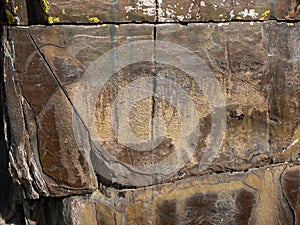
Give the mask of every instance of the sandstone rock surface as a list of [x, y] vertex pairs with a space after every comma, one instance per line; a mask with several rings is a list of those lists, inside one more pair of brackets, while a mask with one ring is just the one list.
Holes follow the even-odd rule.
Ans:
[[221, 224], [261, 225], [280, 224], [300, 224], [300, 69], [299, 59], [300, 51], [299, 0], [251, 1], [186, 1], [124, 1], [56, 1], [27, 1], [9, 0], [1, 3], [0, 24], [10, 25], [0, 27], [1, 46], [0, 68], [1, 72], [0, 137], [0, 224], [162, 224]]

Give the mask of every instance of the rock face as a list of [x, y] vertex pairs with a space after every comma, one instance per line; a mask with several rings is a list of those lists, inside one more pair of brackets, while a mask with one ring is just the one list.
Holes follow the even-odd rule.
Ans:
[[0, 204], [0, 224], [239, 224], [264, 225], [275, 224], [300, 224], [300, 74], [299, 65], [300, 27], [297, 21], [300, 9], [298, 1], [101, 1], [10, 1], [2, 3], [6, 17], [0, 17], [1, 22], [13, 25], [1, 27], [1, 131]]

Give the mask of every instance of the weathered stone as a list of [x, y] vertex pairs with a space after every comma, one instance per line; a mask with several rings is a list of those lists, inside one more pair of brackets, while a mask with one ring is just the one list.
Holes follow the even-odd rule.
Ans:
[[44, 1], [41, 1], [44, 12], [48, 19], [48, 23], [94, 23], [117, 22], [140, 21], [155, 21], [156, 5], [155, 0], [145, 0], [139, 1], [135, 0], [133, 1], [128, 0], [106, 1], [85, 1], [75, 0], [63, 2], [54, 0]]
[[6, 18], [4, 3], [5, 5], [4, 1], [1, 1], [0, 4], [0, 23], [1, 25], [8, 24], [7, 21], [7, 16]]
[[[294, 35], [299, 32], [299, 27], [285, 24], [270, 23], [266, 24], [256, 23], [231, 23], [227, 25], [188, 24], [188, 26], [172, 25], [164, 25], [157, 27], [157, 41], [167, 41], [176, 43], [196, 53], [208, 66], [216, 78], [226, 100], [227, 114], [226, 118], [227, 124], [224, 141], [215, 160], [210, 166], [214, 171], [235, 170], [240, 170], [267, 164], [273, 161], [285, 161], [290, 152], [293, 156], [293, 160], [297, 159], [298, 146], [297, 137], [298, 139], [299, 113], [299, 74], [297, 63], [297, 49], [293, 46], [299, 46], [295, 43], [298, 39]], [[163, 66], [157, 70], [159, 74], [175, 81], [181, 85], [192, 97], [198, 110], [200, 119], [203, 121], [200, 126], [201, 133], [192, 163], [186, 167], [194, 167], [191, 173], [197, 172], [196, 165], [200, 163], [202, 155], [208, 142], [211, 138], [211, 125], [210, 111], [207, 105], [207, 101], [199, 91], [195, 81], [188, 85], [188, 75], [176, 68]], [[277, 106], [280, 114], [276, 116], [280, 121], [274, 123]], [[274, 35], [280, 33], [288, 33], [288, 38], [283, 39], [283, 35]], [[279, 85], [289, 86], [289, 88], [283, 88]], [[177, 131], [173, 129], [173, 136]], [[186, 169], [184, 173], [190, 173]]]
[[273, 3], [273, 15], [276, 19], [287, 20], [296, 20], [300, 18], [300, 13], [299, 0], [275, 0]]
[[[60, 198], [45, 198], [41, 197], [40, 199], [36, 200], [23, 200], [23, 207], [25, 223], [31, 225], [35, 225], [39, 224], [44, 225], [57, 225], [57, 224], [61, 225], [72, 224], [66, 221], [70, 220], [68, 216], [72, 216], [68, 214], [66, 215], [65, 216], [64, 212], [68, 207], [65, 203], [64, 205], [64, 200]], [[73, 210], [76, 206], [74, 203], [73, 207]]]
[[[93, 170], [109, 182], [130, 186], [143, 186], [163, 182], [169, 177], [169, 181], [181, 179], [185, 176], [207, 173], [211, 171], [242, 171], [250, 168], [263, 166], [275, 161], [297, 160], [298, 155], [299, 97], [299, 73], [297, 67], [297, 36], [300, 27], [279, 23], [232, 23], [228, 25], [222, 24], [162, 25], [156, 28], [156, 46], [153, 45], [153, 25], [113, 25], [92, 27], [60, 26], [10, 29], [6, 48], [8, 52], [16, 51], [15, 58], [7, 56], [6, 83], [9, 110], [14, 146], [11, 152], [12, 172], [17, 179], [18, 160], [24, 160], [24, 156], [14, 149], [25, 147], [35, 160], [38, 171], [42, 170], [42, 176], [28, 184], [31, 190], [40, 190], [29, 195], [37, 197], [41, 194], [66, 195], [96, 188], [96, 183]], [[203, 63], [196, 71], [203, 71], [194, 77], [186, 72], [198, 65], [197, 60]], [[219, 104], [218, 95], [222, 95], [227, 106]], [[283, 41], [283, 35], [277, 36], [272, 33], [288, 33], [288, 37]], [[198, 121], [199, 116], [199, 137], [194, 128]], [[127, 119], [123, 114], [125, 108], [130, 107]], [[139, 140], [149, 140], [137, 144], [130, 134]], [[194, 108], [196, 113], [192, 117], [187, 113]], [[181, 146], [185, 141], [189, 144], [189, 150]], [[65, 192], [57, 190], [64, 187], [71, 189]], [[136, 56], [146, 55], [144, 61]], [[205, 73], [211, 74], [212, 78], [204, 77]], [[196, 57], [194, 62], [188, 57]], [[220, 93], [215, 92], [219, 87]], [[151, 42], [137, 42], [141, 40]]]
[[[47, 206], [50, 214], [61, 208], [64, 213], [64, 218], [59, 224], [170, 224], [211, 224], [215, 225], [230, 224], [249, 224], [253, 225], [284, 224], [298, 224], [297, 220], [294, 220], [294, 215], [298, 215], [298, 200], [299, 184], [297, 176], [299, 173], [299, 166], [293, 165], [283, 164], [281, 165], [271, 166], [258, 169], [253, 169], [248, 172], [215, 174], [205, 175], [201, 177], [185, 179], [177, 182], [143, 188], [119, 191], [112, 188], [106, 189], [111, 195], [104, 195], [97, 191], [91, 195], [71, 197], [46, 203], [40, 206], [42, 208], [36, 214], [44, 212]], [[33, 213], [35, 208], [31, 206]], [[56, 214], [60, 216], [62, 212]]]
[[95, 225], [100, 224], [106, 224], [104, 223], [98, 223], [97, 219], [97, 213], [96, 213], [94, 204], [90, 201], [87, 198], [74, 196], [74, 197], [67, 198], [63, 200], [63, 211], [65, 223], [66, 224], [78, 225], [85, 224]]
[[247, 1], [234, 1], [230, 0], [218, 1], [186, 0], [182, 1], [176, 0], [170, 1], [158, 1], [158, 21], [164, 22], [177, 21], [218, 21], [222, 22], [236, 20], [260, 20], [260, 21], [269, 19], [271, 14], [271, 5], [269, 0], [255, 1], [245, 0]]
[[[16, 29], [10, 28], [6, 49], [10, 53], [14, 47], [16, 50], [14, 58], [7, 57], [7, 67], [15, 66], [6, 70], [7, 79], [6, 84], [9, 109], [8, 113], [12, 114], [10, 124], [12, 128], [14, 145], [22, 149], [22, 155], [13, 147], [11, 160], [12, 172], [16, 180], [21, 179], [17, 174], [19, 167], [18, 160], [25, 160], [23, 154], [31, 154], [36, 163], [35, 171], [42, 173], [37, 180], [23, 175], [20, 184], [29, 182], [41, 182], [36, 188], [30, 184], [28, 197], [37, 198], [39, 194], [48, 195], [50, 190], [51, 195], [66, 195], [88, 191], [97, 187], [93, 171], [89, 160], [89, 156], [78, 147], [78, 139], [73, 131], [74, 120], [71, 114], [77, 112], [79, 105], [74, 106], [73, 100], [76, 89], [76, 83], [83, 75], [87, 67], [100, 56], [115, 45], [115, 39], [119, 45], [127, 42], [125, 38], [130, 32], [134, 40], [152, 37], [152, 26], [111, 26], [101, 26], [103, 32], [99, 33], [99, 28], [91, 27], [84, 27], [77, 29], [70, 27], [34, 28], [30, 30], [24, 28]], [[101, 125], [102, 121], [99, 121], [99, 127], [100, 137], [105, 138], [110, 127]], [[108, 151], [114, 156], [114, 141], [109, 135], [107, 141]], [[124, 76], [135, 69], [131, 67], [121, 77], [124, 86], [136, 77], [130, 76], [127, 82]], [[135, 74], [140, 75], [143, 70], [141, 68], [145, 67], [144, 76], [148, 75], [149, 69], [144, 66], [137, 66]], [[106, 106], [111, 105], [116, 92], [103, 97], [108, 97]], [[90, 51], [90, 44], [96, 46], [86, 59], [86, 50]], [[91, 41], [85, 47], [81, 42], [87, 38]], [[115, 155], [118, 159], [122, 158], [125, 163], [129, 162], [121, 155]], [[122, 87], [111, 83], [114, 90]], [[20, 127], [24, 127], [25, 136]], [[151, 104], [146, 106], [151, 111]], [[102, 104], [98, 109], [101, 113]], [[52, 38], [47, 37], [50, 32]], [[99, 98], [103, 100], [100, 92]], [[27, 59], [21, 61], [21, 57]], [[86, 132], [84, 130], [75, 132]], [[24, 141], [26, 145], [23, 150]], [[15, 84], [16, 79], [19, 83]], [[25, 118], [21, 119], [23, 114]], [[16, 89], [12, 88], [17, 85]]]
[[8, 24], [13, 25], [26, 25], [28, 24], [27, 5], [26, 1], [20, 0], [6, 0], [8, 1], [3, 1], [4, 3], [4, 8], [5, 14], [7, 18]]
[[146, 22], [144, 21], [153, 22], [157, 21], [162, 22], [170, 22], [179, 21], [183, 22], [198, 21], [216, 21], [221, 22], [239, 20], [263, 21], [268, 19], [293, 20], [299, 19], [300, 11], [298, 0], [289, 0], [237, 1], [227, 0], [221, 1], [189, 0], [179, 1], [175, 0], [169, 1], [157, 1], [152, 0], [132, 1], [127, 0], [117, 1], [103, 1], [99, 2], [93, 1], [81, 1], [77, 0], [62, 2], [51, 0], [30, 1], [10, 0], [3, 2], [3, 18], [0, 17], [0, 21], [4, 21], [14, 25], [40, 24], [67, 23], [96, 23], [115, 22], [119, 23], [136, 21]]
[[[6, 59], [6, 66], [5, 73], [7, 77], [5, 81], [7, 93], [7, 101], [11, 130], [10, 137], [13, 137], [12, 143], [13, 147], [10, 153], [10, 158], [11, 172], [18, 183], [26, 188], [28, 198], [36, 198], [40, 195], [68, 195], [74, 193], [81, 193], [95, 188], [97, 185], [92, 171], [75, 144], [75, 140], [72, 135], [66, 136], [72, 127], [70, 123], [71, 121], [71, 106], [67, 98], [59, 88], [58, 84], [47, 64], [43, 59], [26, 28], [16, 29], [12, 28], [5, 43]], [[60, 114], [61, 110], [58, 106], [69, 108], [69, 113]], [[20, 174], [19, 167], [23, 167], [24, 174]], [[60, 146], [64, 151], [60, 153]], [[45, 123], [48, 119], [50, 123]], [[58, 100], [60, 103], [55, 105]], [[60, 137], [56, 136], [60, 133]], [[28, 60], [21, 60], [24, 58]]]
[[[1, 49], [0, 69], [3, 74], [1, 86], [0, 123], [0, 154], [2, 161], [0, 167], [0, 224], [148, 224], [239, 224], [243, 225], [296, 224], [300, 222], [299, 196], [300, 124], [299, 25], [290, 21], [299, 19], [299, 0], [228, 1], [186, 1], [80, 1], [28, 1], [10, 0], [0, 3], [0, 22], [14, 25], [56, 23], [70, 25], [17, 27], [5, 27]], [[23, 200], [7, 178], [9, 172], [27, 200]], [[124, 24], [132, 21], [146, 21], [146, 24]], [[73, 25], [77, 23], [83, 24], [94, 23], [101, 25]], [[273, 19], [286, 22], [271, 21], [256, 22]]]
[[[299, 156], [299, 145], [298, 140], [300, 136], [299, 119], [300, 110], [299, 105], [300, 97], [299, 93], [300, 89], [299, 50], [299, 44], [300, 38], [296, 35], [299, 29], [298, 25], [285, 26], [277, 25], [271, 27], [270, 32], [272, 39], [269, 49], [272, 56], [270, 58], [272, 63], [271, 68], [272, 80], [271, 85], [270, 100], [269, 98], [270, 137], [269, 141], [271, 150], [277, 152], [277, 157], [275, 157], [274, 161], [282, 160], [282, 154], [285, 161], [296, 160]], [[280, 36], [285, 34], [285, 38]]]
[[[13, 183], [10, 176], [8, 166], [8, 155], [7, 144], [5, 138], [4, 128], [4, 124], [7, 118], [4, 112], [6, 111], [5, 102], [5, 94], [3, 77], [1, 75], [0, 82], [0, 119], [0, 160], [1, 158], [0, 167], [0, 224], [24, 224], [24, 215], [22, 207], [22, 194], [21, 190], [16, 187]], [[2, 45], [0, 47], [0, 69], [1, 73], [3, 72], [4, 54], [4, 46]], [[2, 44], [4, 39], [4, 31], [3, 27], [0, 27], [0, 38]]]
[[[199, 179], [183, 180], [175, 184], [169, 184], [153, 187], [152, 190], [153, 201], [151, 205], [143, 204], [139, 209], [144, 208], [145, 213], [149, 211], [149, 207], [153, 207], [151, 211], [154, 216], [150, 221], [145, 224], [151, 224], [151, 222], [155, 224], [271, 224], [280, 221], [287, 224], [292, 224], [293, 218], [292, 212], [289, 211], [287, 203], [282, 200], [284, 199], [280, 183], [280, 177], [286, 166], [280, 166], [276, 167], [271, 167], [257, 170], [253, 170], [248, 173], [225, 174], [205, 176]], [[144, 192], [143, 189], [135, 192], [133, 199], [138, 199]], [[273, 181], [273, 186], [271, 189], [269, 183]], [[269, 208], [270, 202], [273, 202], [273, 207]], [[142, 204], [137, 200], [136, 204]]]
[[105, 224], [109, 225], [122, 224], [122, 220], [124, 220], [124, 213], [123, 215], [114, 208], [114, 207], [103, 204], [105, 203], [97, 202], [95, 204], [95, 208], [96, 214], [97, 224]]
[[286, 169], [282, 176], [282, 184], [283, 188], [284, 196], [288, 202], [289, 205], [293, 211], [294, 217], [294, 224], [300, 224], [300, 172], [299, 168], [288, 168], [290, 169]]
[[[113, 104], [121, 89], [134, 80], [141, 77], [146, 77], [153, 72], [153, 64], [144, 62], [133, 64], [111, 74], [111, 78], [107, 79], [104, 87], [85, 93], [86, 88], [81, 89], [80, 85], [86, 83], [95, 83], [93, 79], [88, 77], [89, 73], [97, 74], [98, 72], [93, 69], [97, 65], [103, 54], [112, 49], [128, 42], [125, 37], [131, 37], [130, 41], [147, 40], [152, 40], [153, 36], [153, 27], [150, 25], [133, 26], [123, 25], [119, 26], [109, 25], [110, 26], [90, 27], [84, 27], [81, 29], [75, 29], [75, 26], [69, 27], [47, 28], [43, 34], [39, 28], [31, 30], [32, 35], [45, 57], [50, 66], [69, 97], [79, 117], [72, 120], [77, 127], [79, 136], [76, 141], [85, 149], [89, 151], [91, 145], [82, 137], [87, 137], [91, 134], [91, 142], [97, 142], [98, 138], [102, 139], [103, 146], [95, 146], [99, 150], [91, 152], [91, 159], [96, 171], [102, 176], [114, 182], [124, 183], [126, 179], [129, 186], [133, 180], [138, 181], [135, 176], [121, 175], [122, 174], [114, 175], [114, 173], [122, 173], [122, 169], [116, 167], [116, 171], [112, 171], [114, 165], [112, 160], [108, 159], [103, 162], [99, 163], [97, 153], [102, 147], [114, 158], [121, 161], [121, 163], [137, 166], [150, 163], [153, 158], [151, 153], [134, 151], [123, 144], [121, 135], [126, 135], [126, 128], [122, 128], [121, 123], [118, 124], [118, 129], [120, 134], [116, 135], [112, 122], [111, 113]], [[152, 110], [151, 98], [150, 98], [138, 108], [133, 108], [134, 116], [133, 129], [136, 135], [144, 138], [151, 133], [150, 129], [147, 125], [151, 119], [151, 108]], [[68, 40], [64, 43], [61, 43], [60, 54], [56, 55], [57, 50], [53, 50], [53, 45], [57, 45], [62, 40]], [[92, 110], [95, 104], [95, 112], [86, 114], [81, 106], [87, 104], [88, 110]], [[118, 63], [118, 59], [108, 58], [113, 61], [106, 63], [112, 64], [112, 70], [114, 70], [114, 65]], [[51, 39], [48, 38], [48, 32], [57, 34]], [[81, 95], [90, 98], [88, 103], [85, 99], [81, 99]], [[143, 112], [147, 112], [144, 118], [135, 116], [141, 114], [143, 117]], [[69, 64], [74, 65], [74, 69], [70, 70]], [[85, 41], [88, 45], [83, 45], [81, 41]], [[122, 91], [123, 96], [130, 95]], [[91, 121], [95, 118], [95, 126]], [[66, 62], [65, 59], [69, 61], [67, 64], [59, 62]], [[87, 74], [82, 80], [78, 79]], [[141, 90], [146, 87], [140, 86]], [[124, 61], [128, 58], [120, 59]], [[144, 183], [142, 179], [140, 182]], [[87, 93], [90, 97], [86, 96]]]

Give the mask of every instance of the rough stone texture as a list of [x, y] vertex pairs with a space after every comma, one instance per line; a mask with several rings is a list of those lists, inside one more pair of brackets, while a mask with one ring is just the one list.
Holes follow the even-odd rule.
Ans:
[[243, 20], [266, 20], [270, 18], [271, 9], [271, 5], [269, 0], [255, 1], [238, 1], [240, 0], [234, 1], [230, 0], [220, 1], [190, 0], [178, 1], [180, 0], [173, 0], [171, 1], [163, 1], [159, 4], [158, 17], [158, 21], [164, 22], [177, 21], [220, 21]]
[[[30, 29], [24, 28], [10, 28], [5, 47], [6, 51], [11, 54], [6, 57], [6, 80], [8, 111], [11, 129], [12, 144], [13, 148], [11, 152], [11, 171], [20, 184], [27, 185], [28, 197], [37, 198], [39, 194], [46, 195], [66, 195], [91, 190], [97, 187], [94, 173], [84, 153], [78, 148], [74, 135], [72, 116], [72, 103], [71, 99], [74, 94], [74, 86], [91, 62], [114, 46], [126, 43], [125, 37], [129, 32], [136, 37], [132, 40], [152, 37], [152, 26], [118, 26], [100, 26], [101, 32], [93, 27], [86, 27], [78, 28], [74, 26], [62, 27], [34, 28]], [[17, 176], [19, 168], [24, 163], [28, 164], [28, 173]], [[18, 160], [27, 160], [23, 154], [31, 154], [30, 161], [20, 164]], [[108, 128], [101, 130], [103, 125], [99, 124], [100, 130], [107, 136]], [[39, 171], [38, 177], [33, 180], [30, 176], [36, 176]], [[86, 46], [82, 45], [82, 41], [88, 41]], [[86, 51], [91, 51], [86, 59]], [[37, 180], [39, 184], [31, 184]], [[24, 57], [27, 60], [19, 60]], [[107, 151], [113, 151], [112, 147]], [[142, 71], [138, 69], [137, 74]], [[135, 77], [130, 77], [129, 81]]]
[[[144, 40], [151, 40], [153, 36], [153, 25], [132, 25], [89, 27], [65, 26], [22, 28], [9, 28], [5, 49], [9, 53], [6, 57], [6, 86], [9, 122], [11, 128], [12, 148], [10, 152], [12, 173], [17, 181], [28, 188], [28, 197], [37, 199], [39, 195], [66, 195], [95, 189], [97, 185], [93, 168], [102, 177], [114, 183], [130, 186], [141, 186], [163, 182], [166, 178], [171, 181], [190, 176], [208, 173], [212, 171], [242, 171], [250, 168], [263, 166], [273, 162], [295, 161], [299, 159], [299, 104], [300, 98], [298, 60], [298, 42], [299, 26], [276, 23], [231, 23], [227, 25], [223, 24], [161, 25], [156, 28], [156, 40], [176, 43], [192, 51], [204, 61], [215, 76], [226, 102], [226, 114], [224, 119], [227, 123], [223, 144], [211, 155], [216, 158], [202, 170], [203, 158], [210, 150], [206, 148], [213, 139], [211, 110], [208, 106], [207, 94], [185, 73], [178, 68], [160, 63], [155, 65], [143, 62], [126, 66], [111, 76], [100, 90], [88, 88], [81, 89], [83, 74], [98, 73], [91, 69], [104, 53], [129, 41], [124, 37], [132, 37], [131, 41]], [[157, 89], [161, 84], [161, 78], [167, 78], [183, 88], [195, 102], [199, 118], [201, 134], [194, 143], [198, 143], [193, 154], [186, 162], [172, 170], [167, 165], [159, 176], [139, 169], [165, 160], [178, 164], [172, 156], [185, 157], [177, 148], [181, 144], [180, 128], [183, 124], [174, 100], [167, 101], [157, 98], [145, 98], [132, 108], [129, 120], [132, 131], [137, 137], [155, 139], [151, 134], [155, 128], [155, 118], [159, 117], [168, 122], [165, 137], [153, 150], [148, 151], [147, 145], [140, 145], [137, 150], [123, 143], [127, 129], [122, 122], [118, 124], [117, 132], [113, 129], [111, 113], [117, 96], [122, 95], [130, 99], [132, 94], [137, 94], [148, 87], [144, 86], [127, 93], [125, 87], [136, 79], [149, 77]], [[23, 163], [28, 165], [27, 172], [20, 176], [17, 171]], [[96, 144], [99, 137], [103, 144], [101, 148]], [[96, 80], [86, 80], [88, 85], [92, 85]], [[114, 59], [108, 63], [118, 64], [118, 60]], [[150, 58], [159, 56], [158, 50]], [[85, 94], [89, 100], [79, 97]], [[165, 92], [169, 87], [163, 83]], [[96, 104], [94, 113], [92, 104]], [[95, 125], [90, 122], [95, 119]], [[27, 154], [31, 157], [25, 160]]]
[[293, 209], [295, 221], [295, 225], [300, 223], [300, 199], [299, 201], [300, 195], [299, 190], [300, 184], [299, 186], [300, 180], [300, 171], [296, 169], [288, 169], [290, 170], [286, 170], [284, 174], [282, 175], [281, 180], [285, 198], [286, 198], [288, 202], [290, 207]]
[[[282, 149], [284, 160], [290, 161], [299, 158], [299, 143], [298, 143], [300, 135], [299, 118], [300, 112], [298, 103], [300, 95], [299, 94], [300, 87], [299, 70], [299, 53], [298, 48], [294, 48], [291, 46], [298, 46], [299, 40], [298, 35], [288, 28], [281, 30], [277, 25], [272, 31], [271, 35], [273, 36], [272, 53], [273, 54], [271, 71], [273, 79], [271, 83], [272, 89], [270, 95], [272, 97], [270, 100], [270, 143], [271, 149], [275, 149], [279, 151]], [[278, 32], [285, 34], [287, 38], [283, 39], [277, 36]], [[281, 154], [279, 154], [274, 161], [280, 160]], [[276, 48], [280, 44], [282, 48]], [[284, 76], [278, 76], [278, 74], [284, 74]]]
[[[159, 225], [172, 224], [207, 224], [211, 225], [228, 224], [257, 224], [261, 225], [276, 224], [299, 224], [299, 181], [300, 167], [296, 165], [281, 164], [276, 166], [271, 166], [258, 169], [252, 169], [245, 173], [230, 173], [205, 175], [202, 177], [186, 179], [176, 182], [144, 188], [118, 191], [112, 188], [95, 192], [91, 195], [79, 196], [56, 200], [51, 202], [51, 208], [57, 207], [59, 217], [63, 209], [64, 218], [58, 224], [155, 224]], [[49, 204], [40, 204], [40, 211], [37, 212], [35, 207], [31, 206], [31, 210], [40, 218], [44, 218], [43, 211], [49, 210]]]
[[[70, 104], [60, 89], [58, 84], [46, 63], [41, 63], [43, 60], [41, 54], [34, 44], [29, 34], [28, 29], [15, 29], [13, 28], [8, 31], [7, 39], [4, 47], [7, 54], [5, 58], [5, 67], [4, 72], [7, 76], [5, 83], [7, 90], [6, 94], [7, 98], [10, 130], [9, 136], [13, 138], [12, 143], [13, 148], [10, 152], [10, 166], [11, 172], [19, 185], [25, 186], [29, 198], [38, 198], [40, 194], [48, 196], [51, 193], [55, 195], [66, 195], [74, 193], [81, 193], [88, 190], [96, 188], [96, 182], [93, 173], [86, 162], [83, 159], [82, 153], [72, 145], [72, 136], [65, 137], [64, 134], [70, 133], [70, 118], [67, 114], [63, 117], [57, 113], [57, 106], [53, 105], [55, 102], [60, 101], [58, 105], [67, 108], [71, 111]], [[64, 153], [59, 151], [58, 144], [63, 143]], [[56, 99], [48, 100], [53, 93], [58, 93]], [[46, 119], [50, 122], [48, 127], [44, 127]], [[62, 132], [60, 139], [57, 132]], [[24, 172], [20, 174], [20, 167]], [[20, 60], [25, 57], [27, 60]]]
[[144, 0], [140, 1], [123, 0], [95, 1], [96, 0], [88, 1], [82, 1], [78, 0], [66, 1], [63, 2], [55, 0], [48, 1], [41, 1], [44, 11], [48, 18], [48, 23], [64, 23], [68, 22], [75, 23], [91, 23], [116, 22], [139, 21], [155, 21], [155, 16], [156, 6], [154, 0]]
[[[4, 101], [5, 92], [3, 86], [3, 78], [1, 75], [0, 84], [1, 82], [0, 91], [0, 119], [1, 117], [0, 124], [0, 157], [1, 161], [0, 166], [0, 224], [6, 224], [4, 223], [15, 224], [22, 224], [24, 221], [24, 216], [22, 206], [22, 195], [21, 190], [16, 187], [13, 183], [10, 176], [8, 168], [8, 156], [7, 145], [5, 139], [4, 126], [5, 116], [4, 118], [5, 112], [5, 99]], [[3, 70], [4, 57], [0, 57], [0, 71], [4, 71]], [[0, 32], [1, 44], [3, 40], [3, 31], [4, 31], [3, 27], [0, 27]], [[0, 47], [0, 52], [1, 56], [5, 55], [4, 54], [4, 49], [2, 44]]]
[[[0, 23], [16, 25], [61, 23], [65, 25], [19, 27], [15, 26], [1, 27], [0, 69], [1, 73], [0, 136], [0, 224], [63, 224], [162, 224], [201, 224], [205, 225], [238, 224], [243, 225], [300, 224], [300, 125], [299, 24], [295, 21], [299, 19], [299, 0], [241, 1], [145, 1], [29, 1], [9, 0], [0, 3]], [[224, 113], [220, 98], [222, 92], [226, 105]], [[148, 21], [144, 24], [124, 24], [132, 21]], [[221, 121], [215, 122], [218, 115], [226, 121], [226, 128]], [[217, 83], [207, 78], [210, 73]], [[225, 128], [225, 134], [217, 133]], [[95, 26], [87, 23], [103, 24]], [[138, 143], [134, 138], [144, 141]]]
[[298, 0], [275, 0], [274, 3], [274, 7], [273, 14], [275, 18], [283, 20], [285, 19], [292, 20], [298, 20], [300, 17], [300, 9], [299, 5], [300, 1]]
[[[172, 25], [165, 25], [157, 27], [157, 41], [172, 41], [193, 51], [205, 61], [216, 76], [226, 98], [227, 114], [227, 126], [224, 142], [217, 158], [211, 166], [214, 170], [239, 170], [263, 165], [274, 161], [279, 162], [298, 159], [299, 149], [299, 107], [298, 103], [300, 99], [298, 62], [297, 51], [293, 46], [298, 46], [295, 33], [299, 32], [299, 26], [276, 23], [243, 23], [232, 23], [225, 25], [188, 24], [188, 26]], [[193, 163], [197, 165], [201, 158], [200, 152], [205, 148], [205, 139], [208, 135], [209, 124], [207, 121], [202, 128], [204, 136], [200, 138]], [[201, 103], [201, 97], [191, 94], [199, 106], [200, 117], [209, 122], [207, 112]], [[185, 76], [170, 68], [165, 68], [163, 74], [167, 75], [169, 79], [176, 79], [180, 76]], [[193, 87], [186, 89], [190, 92], [198, 92]], [[192, 173], [195, 173], [197, 169], [192, 169]]]
[[227, 0], [205, 1], [207, 0], [185, 0], [181, 1], [175, 0], [162, 1], [146, 0], [140, 0], [94, 1], [96, 0], [87, 1], [71, 0], [73, 1], [42, 0], [31, 1], [9, 0], [3, 2], [3, 13], [0, 17], [0, 21], [14, 25], [41, 24], [66, 23], [106, 23], [115, 22], [119, 23], [130, 22], [168, 22], [215, 21], [222, 22], [238, 20], [243, 21], [262, 21], [271, 19], [286, 20], [298, 20], [300, 15], [299, 0], [264, 0], [260, 1], [256, 0], [237, 1]]
[[[27, 5], [26, 1], [22, 0], [7, 0], [0, 4], [4, 4], [3, 7], [2, 5], [4, 13], [3, 16], [6, 16], [6, 21], [11, 25], [26, 25], [28, 24]], [[2, 21], [1, 17], [0, 20], [1, 21]]]
[[0, 4], [0, 25], [7, 24], [7, 18], [5, 12], [4, 1], [1, 1]]

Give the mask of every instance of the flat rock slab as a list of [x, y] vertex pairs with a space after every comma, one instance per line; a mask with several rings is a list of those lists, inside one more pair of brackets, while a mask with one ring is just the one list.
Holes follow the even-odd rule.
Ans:
[[169, 1], [159, 1], [158, 20], [162, 22], [181, 21], [221, 21], [244, 20], [261, 20], [261, 21], [269, 19], [271, 15], [271, 3], [269, 0], [255, 1], [238, 1], [226, 0], [222, 1], [188, 0], [178, 1], [180, 0], [173, 0]]
[[234, 2], [230, 0], [213, 2], [209, 1], [192, 0], [178, 1], [156, 1], [151, 0], [133, 1], [135, 2], [122, 0], [123, 1], [111, 2], [102, 2], [100, 3], [92, 1], [87, 2], [77, 1], [71, 1], [62, 3], [58, 1], [49, 1], [49, 10], [45, 13], [50, 16], [50, 20], [57, 19], [50, 22], [61, 22], [65, 23], [72, 22], [90, 22], [94, 23], [101, 22], [120, 22], [135, 21], [162, 22], [185, 21], [220, 21], [243, 20], [266, 20], [270, 18], [271, 12], [271, 4], [269, 0], [259, 1], [236, 1]]
[[271, 19], [286, 20], [298, 20], [300, 17], [300, 12], [299, 1], [295, 0], [238, 0], [234, 1], [230, 0], [219, 0], [215, 1], [201, 0], [170, 0], [166, 1], [142, 0], [120, 0], [98, 1], [93, 0], [89, 1], [71, 0], [66, 1], [52, 0], [29, 1], [9, 0], [4, 2], [3, 11], [9, 24], [23, 25], [32, 24], [51, 24], [55, 23], [62, 24], [108, 23], [147, 22], [208, 22], [213, 21], [217, 22], [240, 21], [262, 21]]
[[[145, 0], [139, 1], [124, 0], [94, 1], [83, 1], [77, 0], [65, 1], [63, 2], [54, 0], [50, 0], [49, 4], [45, 4], [45, 13], [49, 16], [48, 19], [49, 22], [76, 23], [88, 23], [111, 22], [118, 22], [141, 21], [150, 21], [154, 22], [155, 20], [156, 4], [154, 0]], [[47, 0], [42, 2], [48, 2]]]
[[136, 25], [66, 26], [7, 28], [5, 42], [5, 82], [10, 132], [8, 136], [11, 140], [10, 160], [11, 170], [16, 182], [25, 187], [29, 198], [37, 198], [41, 195], [61, 196], [89, 192], [97, 188], [96, 174], [99, 181], [128, 186], [144, 186], [178, 180], [188, 176], [215, 172], [242, 171], [276, 162], [299, 161], [300, 130], [299, 126], [300, 102], [299, 58], [299, 36], [300, 28], [297, 24], [275, 23], [235, 23], [227, 24], [194, 24], [186, 26], [173, 24], [163, 25]]

